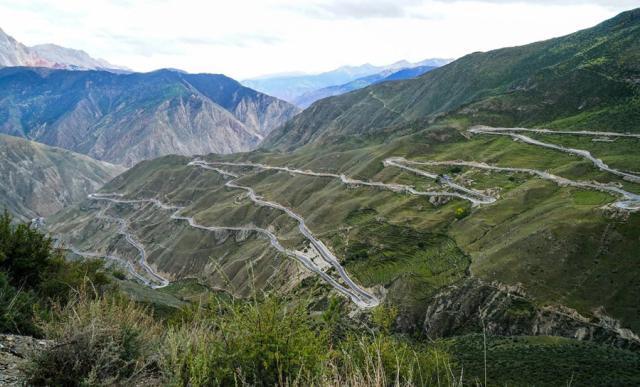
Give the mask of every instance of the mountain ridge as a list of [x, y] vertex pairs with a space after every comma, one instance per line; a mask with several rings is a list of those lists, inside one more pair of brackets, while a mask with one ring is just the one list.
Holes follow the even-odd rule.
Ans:
[[0, 127], [0, 132], [23, 137], [82, 153], [100, 160], [131, 165], [141, 160], [172, 153], [187, 155], [209, 153], [229, 153], [253, 149], [271, 129], [281, 124], [297, 113], [298, 109], [285, 102], [244, 87], [236, 81], [221, 74], [189, 74], [165, 69], [147, 73], [116, 73], [97, 70], [75, 71], [39, 68], [13, 68], [0, 69], [0, 116], [5, 118]]
[[389, 69], [357, 79], [347, 83], [335, 86], [331, 86], [308, 92], [294, 99], [294, 104], [304, 109], [308, 107], [318, 100], [332, 96], [339, 95], [382, 82], [407, 79], [416, 77], [437, 68], [437, 66], [422, 65], [415, 67], [407, 67], [399, 69]]
[[[594, 27], [561, 37], [517, 47], [504, 48], [483, 53], [473, 53], [414, 79], [375, 85], [344, 95], [321, 100], [285, 125], [272, 133], [262, 144], [266, 148], [293, 149], [314, 141], [334, 143], [345, 136], [358, 137], [387, 128], [407, 126], [420, 121], [433, 121], [439, 116], [467, 109], [467, 113], [481, 110], [482, 115], [465, 114], [479, 124], [511, 126], [518, 125], [537, 125], [578, 127], [603, 129], [602, 124], [615, 125], [617, 130], [624, 130], [624, 125], [615, 123], [634, 122], [622, 118], [626, 113], [637, 117], [640, 113], [634, 100], [638, 95], [637, 86], [640, 70], [633, 59], [640, 40], [640, 8], [621, 14]], [[580, 85], [581, 93], [574, 93], [562, 84]], [[619, 113], [607, 108], [607, 104], [618, 106]], [[636, 123], [626, 130], [640, 130]], [[616, 82], [614, 78], [622, 78], [625, 82]], [[624, 104], [619, 104], [618, 99], [626, 99]]]
[[438, 66], [444, 63], [448, 63], [450, 59], [444, 59], [435, 58], [431, 59], [426, 59], [415, 63], [411, 63], [405, 60], [398, 61], [388, 65], [376, 66], [368, 63], [358, 66], [342, 66], [336, 69], [316, 74], [283, 75], [265, 76], [241, 81], [246, 86], [293, 103], [304, 94], [320, 89], [332, 86], [336, 86], [350, 82], [362, 77], [364, 77], [388, 70], [398, 70], [409, 67], [428, 66]]
[[49, 216], [65, 207], [82, 200], [89, 194], [99, 189], [104, 184], [123, 171], [122, 167], [95, 160], [83, 155], [16, 137], [0, 134], [0, 207], [4, 207], [20, 220]]

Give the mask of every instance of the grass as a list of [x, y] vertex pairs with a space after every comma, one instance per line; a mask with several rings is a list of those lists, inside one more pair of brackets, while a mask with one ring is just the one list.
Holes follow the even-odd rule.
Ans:
[[[339, 242], [339, 251], [344, 251], [344, 266], [365, 286], [382, 285], [392, 290], [388, 296], [392, 303], [396, 303], [409, 310], [415, 309], [437, 290], [464, 277], [469, 261], [452, 240], [443, 235], [415, 231], [412, 227], [391, 224], [380, 220], [376, 211], [370, 208], [353, 211], [347, 218], [347, 225], [352, 228], [345, 239]], [[407, 287], [413, 287], [415, 292], [407, 292]]]
[[169, 319], [159, 320], [138, 303], [116, 295], [88, 298], [81, 293], [69, 303], [53, 308], [50, 320], [43, 323], [43, 329], [55, 344], [38, 353], [31, 354], [26, 371], [29, 383], [39, 385], [171, 385], [198, 386], [221, 385], [266, 385], [289, 386], [324, 385], [364, 386], [445, 384], [457, 385], [447, 351], [392, 335], [389, 329], [394, 317], [384, 308], [379, 309], [373, 322], [353, 329], [345, 318], [343, 303], [332, 301], [322, 314], [310, 314], [308, 300], [263, 295], [244, 301], [215, 296], [196, 304], [185, 305]]
[[[488, 336], [487, 341], [487, 377], [491, 386], [516, 385], [554, 386], [563, 385], [637, 385], [640, 381], [640, 354], [633, 352], [580, 341], [556, 337], [494, 337]], [[450, 351], [457, 364], [456, 369], [464, 371], [465, 379], [471, 382], [484, 380], [484, 361], [483, 338], [482, 334], [476, 334], [445, 340], [440, 343]]]

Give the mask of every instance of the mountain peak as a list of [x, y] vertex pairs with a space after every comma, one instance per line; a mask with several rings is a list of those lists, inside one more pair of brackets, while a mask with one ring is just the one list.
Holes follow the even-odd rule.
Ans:
[[36, 45], [32, 47], [27, 47], [0, 29], [0, 67], [23, 66], [59, 68], [88, 70], [103, 69], [109, 69], [125, 71], [129, 69], [123, 67], [114, 65], [102, 59], [98, 59], [91, 57], [86, 51], [63, 47], [58, 45], [49, 43]]

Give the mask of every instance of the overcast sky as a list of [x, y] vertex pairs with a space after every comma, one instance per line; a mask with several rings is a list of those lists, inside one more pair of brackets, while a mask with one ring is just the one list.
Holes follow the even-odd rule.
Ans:
[[85, 50], [93, 56], [139, 71], [147, 71], [164, 67], [178, 68], [192, 72], [223, 73], [238, 79], [272, 73], [296, 71], [319, 72], [347, 64], [355, 65], [369, 62], [380, 65], [403, 59], [414, 61], [434, 57], [456, 58], [471, 52], [523, 44], [565, 34], [594, 25], [622, 11], [640, 6], [640, 0], [481, 0], [477, 1], [439, 0], [209, 0], [50, 0], [0, 0], [0, 28], [25, 44], [52, 43]]

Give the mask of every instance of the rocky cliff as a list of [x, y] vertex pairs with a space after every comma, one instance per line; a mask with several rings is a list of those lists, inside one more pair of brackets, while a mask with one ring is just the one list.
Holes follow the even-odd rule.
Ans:
[[640, 350], [640, 338], [630, 330], [622, 328], [618, 322], [597, 310], [591, 318], [583, 316], [575, 310], [562, 306], [537, 306], [529, 299], [521, 288], [516, 286], [507, 286], [496, 283], [486, 283], [476, 279], [469, 279], [436, 295], [428, 306], [423, 328], [426, 335], [431, 338], [445, 337], [472, 332], [480, 332], [484, 329], [487, 334], [499, 336], [559, 336], [602, 343], [633, 350]]

